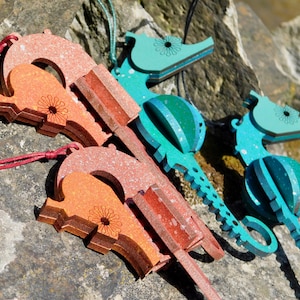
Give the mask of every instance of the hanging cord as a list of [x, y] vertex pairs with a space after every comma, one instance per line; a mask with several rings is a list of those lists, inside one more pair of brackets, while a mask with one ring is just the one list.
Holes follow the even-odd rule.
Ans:
[[49, 160], [57, 159], [59, 155], [60, 156], [65, 156], [68, 154], [68, 150], [73, 149], [79, 150], [82, 146], [82, 145], [76, 142], [72, 142], [72, 143], [66, 145], [53, 151], [38, 152], [17, 156], [18, 157], [8, 158], [0, 160], [0, 170], [2, 170], [16, 167], [30, 163], [40, 160], [44, 159]]
[[[187, 38], [190, 25], [197, 5], [199, 1], [200, 0], [193, 0], [190, 5], [186, 19], [184, 31], [184, 35], [182, 41], [183, 44], [185, 44]], [[178, 95], [181, 96], [179, 82], [181, 77], [183, 89], [184, 89], [185, 97], [194, 107], [196, 107], [192, 99], [189, 94], [185, 78], [185, 70], [183, 70], [177, 77], [177, 83]], [[217, 126], [222, 127], [226, 124], [223, 122], [218, 122], [211, 120], [210, 120], [201, 113], [203, 118], [204, 119], [207, 126], [211, 127], [215, 127]]]
[[188, 14], [186, 20], [184, 32], [183, 43], [186, 43], [186, 39], [188, 34], [189, 27], [192, 20], [193, 15], [195, 11], [196, 6], [199, 0], [193, 0], [189, 8]]
[[[191, 4], [190, 5], [186, 19], [184, 31], [184, 35], [182, 41], [183, 44], [187, 43], [186, 42], [187, 37], [189, 29], [195, 9], [199, 0], [193, 0]], [[183, 70], [177, 77], [178, 95], [181, 96], [179, 82], [181, 76], [182, 84], [184, 89], [185, 97], [193, 106], [195, 106], [189, 94], [186, 83], [185, 78], [185, 70]]]
[[12, 34], [5, 37], [5, 38], [0, 41], [0, 55], [3, 52], [6, 47], [10, 46], [12, 42], [10, 41], [13, 40], [18, 40], [18, 37]]
[[[100, 0], [98, 0], [98, 2], [107, 18], [109, 28], [109, 32], [110, 52], [109, 57], [113, 64], [114, 64], [114, 68], [117, 74], [119, 73], [118, 68], [118, 64], [116, 56], [116, 34], [117, 26], [116, 15], [114, 7], [111, 0], [107, 0], [108, 4], [109, 7], [107, 8], [104, 3]], [[110, 9], [111, 15], [109, 12]]]

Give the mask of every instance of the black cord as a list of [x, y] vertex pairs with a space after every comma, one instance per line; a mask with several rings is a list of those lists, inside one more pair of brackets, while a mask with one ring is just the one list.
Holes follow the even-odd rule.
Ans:
[[195, 11], [195, 9], [199, 0], [193, 0], [189, 8], [189, 9], [186, 19], [185, 27], [184, 32], [183, 43], [186, 43], [186, 39], [188, 34], [189, 27], [192, 20], [193, 15]]
[[[200, 0], [193, 0], [190, 5], [187, 15], [185, 25], [184, 31], [184, 35], [182, 41], [183, 44], [185, 44], [187, 38], [190, 25], [197, 5], [199, 1]], [[177, 84], [178, 96], [182, 97], [181, 95], [180, 88], [180, 79], [181, 77], [182, 84], [184, 91], [185, 96], [184, 97], [187, 100], [194, 106], [195, 106], [189, 94], [185, 78], [185, 70], [182, 70], [177, 76], [176, 81], [177, 79]], [[217, 122], [207, 119], [202, 113], [202, 116], [205, 121], [206, 125], [210, 127], [214, 127], [219, 126], [217, 127], [222, 127], [226, 124], [223, 122]]]
[[[187, 43], [186, 42], [187, 37], [189, 29], [196, 6], [199, 0], [193, 0], [190, 5], [186, 19], [184, 31], [184, 35], [182, 41], [183, 44]], [[177, 76], [177, 82], [178, 96], [182, 97], [181, 96], [180, 87], [180, 76], [181, 78], [181, 79], [184, 91], [185, 97], [192, 105], [194, 105], [189, 94], [186, 83], [185, 78], [185, 72], [183, 69]]]

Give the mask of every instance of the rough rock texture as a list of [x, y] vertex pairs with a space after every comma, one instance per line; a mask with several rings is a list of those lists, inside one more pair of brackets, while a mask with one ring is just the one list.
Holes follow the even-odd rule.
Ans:
[[[268, 30], [262, 22], [248, 6], [243, 4], [237, 4], [237, 9], [239, 20], [238, 26], [244, 48], [251, 63], [253, 69], [258, 79], [261, 90], [266, 95], [273, 101], [282, 105], [286, 104], [291, 106], [300, 111], [299, 59], [300, 51], [299, 35], [300, 23], [299, 17], [287, 23], [283, 23], [273, 34]], [[300, 145], [299, 141], [293, 141], [283, 145], [275, 146], [275, 151], [284, 152], [298, 160], [300, 159], [300, 154], [298, 150]]]
[[288, 22], [281, 24], [274, 33], [274, 39], [278, 45], [279, 51], [284, 55], [284, 59], [280, 60], [280, 55], [277, 60], [277, 64], [280, 66], [280, 70], [288, 77], [293, 81], [298, 84], [300, 84], [300, 67], [299, 62], [300, 44], [299, 40], [300, 32], [299, 34], [300, 22], [300, 16]]
[[[199, 1], [195, 11], [194, 17], [190, 26], [187, 43], [194, 43], [207, 37], [212, 36], [215, 42], [215, 49], [214, 54], [205, 58], [200, 62], [188, 69], [186, 79], [188, 90], [191, 98], [197, 106], [207, 118], [215, 120], [244, 112], [241, 106], [241, 98], [245, 97], [251, 89], [258, 89], [257, 80], [253, 72], [243, 61], [240, 55], [238, 54], [239, 50], [235, 37], [226, 23], [228, 18], [232, 20], [229, 15], [233, 4], [226, 0], [219, 1]], [[148, 1], [141, 1], [145, 8], [154, 18], [158, 25], [162, 27], [167, 33], [178, 36], [183, 37], [183, 33], [188, 3], [176, 4], [170, 6], [168, 1], [156, 1], [155, 6]]]
[[242, 1], [238, 0], [234, 0], [235, 3], [243, 2], [249, 5], [256, 13], [270, 30], [276, 29], [281, 23], [289, 21], [297, 17], [300, 13], [300, 8], [298, 0], [283, 0], [279, 1], [273, 0], [244, 0]]
[[[178, 265], [172, 265], [170, 269], [149, 275], [143, 280], [137, 279], [129, 266], [113, 252], [104, 256], [87, 249], [80, 239], [67, 233], [58, 233], [50, 226], [36, 221], [36, 211], [52, 193], [53, 182], [59, 163], [52, 162], [42, 163], [37, 162], [32, 164], [0, 172], [1, 187], [0, 200], [0, 299], [83, 299], [88, 300], [113, 299], [117, 300], [128, 299], [202, 299], [202, 295]], [[261, 90], [275, 100], [299, 106], [299, 87], [293, 69], [288, 69], [288, 62], [280, 68], [287, 76], [282, 75], [277, 69], [272, 57], [284, 59], [282, 52], [273, 52], [276, 44], [280, 47], [291, 45], [293, 58], [298, 63], [299, 53], [296, 46], [298, 25], [281, 30], [288, 40], [281, 43], [282, 38], [277, 35], [275, 45], [271, 35], [251, 10], [243, 4], [239, 5], [237, 13], [232, 3], [227, 0], [211, 1], [199, 1], [188, 36], [188, 44], [212, 36], [215, 41], [215, 52], [187, 70], [186, 79], [189, 93], [196, 104], [206, 117], [216, 120], [245, 112], [241, 107], [242, 99], [252, 89]], [[274, 230], [280, 242], [280, 247], [276, 253], [266, 258], [256, 257], [240, 248], [220, 230], [214, 217], [192, 192], [188, 197], [194, 208], [213, 231], [227, 254], [221, 261], [213, 261], [200, 249], [192, 255], [223, 299], [291, 299], [300, 298], [300, 270], [298, 265], [299, 253], [285, 226], [276, 226]], [[66, 36], [76, 42], [80, 42], [98, 63], [102, 62], [111, 67], [108, 57], [109, 44], [107, 23], [95, 0], [87, 1], [29, 1], [0, 1], [0, 32], [2, 36], [15, 31], [24, 34], [40, 32], [45, 28], [50, 28], [55, 35]], [[160, 37], [167, 33], [182, 37], [188, 2], [179, 1], [156, 1], [114, 0], [118, 18], [118, 54], [121, 60], [126, 51], [124, 47], [124, 33], [128, 30]], [[220, 140], [220, 133], [209, 129], [209, 135], [199, 157], [200, 163], [204, 166], [208, 176], [214, 183], [218, 191], [241, 217], [244, 213], [238, 187], [242, 182], [242, 168], [230, 153], [231, 149]], [[56, 148], [67, 143], [69, 139], [60, 135], [53, 139], [37, 134], [34, 128], [19, 124], [8, 124], [2, 119], [0, 135], [1, 157], [10, 157], [19, 154]], [[173, 78], [155, 88], [163, 92], [178, 92]], [[295, 153], [295, 145], [290, 152]]]

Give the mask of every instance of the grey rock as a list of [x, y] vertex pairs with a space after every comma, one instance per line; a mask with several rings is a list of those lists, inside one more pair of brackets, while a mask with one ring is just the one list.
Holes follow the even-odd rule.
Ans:
[[[0, 172], [1, 187], [0, 200], [0, 236], [1, 240], [0, 271], [0, 299], [76, 299], [93, 300], [112, 299], [116, 300], [139, 299], [202, 299], [202, 295], [178, 264], [174, 264], [167, 270], [152, 274], [143, 279], [137, 279], [129, 266], [119, 257], [113, 253], [101, 255], [86, 248], [80, 239], [67, 233], [58, 233], [50, 226], [36, 221], [36, 214], [48, 195], [53, 195], [53, 183], [59, 162], [40, 162]], [[188, 69], [186, 73], [187, 86], [192, 99], [208, 118], [216, 120], [229, 115], [242, 114], [241, 101], [250, 89], [258, 90], [264, 86], [264, 77], [255, 77], [260, 72], [255, 67], [254, 60], [245, 46], [245, 36], [237, 31], [237, 17], [233, 3], [226, 0], [213, 1], [205, 0], [199, 2], [189, 31], [188, 42], [193, 43], [212, 35], [215, 41], [215, 52]], [[219, 261], [211, 261], [200, 248], [192, 255], [223, 299], [293, 299], [300, 297], [300, 271], [297, 265], [299, 253], [285, 226], [276, 226], [274, 230], [280, 242], [279, 251], [266, 258], [257, 258], [240, 248], [220, 230], [219, 225], [199, 199], [192, 206], [216, 235], [227, 255]], [[108, 58], [109, 44], [107, 22], [96, 1], [42, 1], [38, 0], [26, 1], [0, 1], [0, 31], [3, 36], [14, 31], [23, 34], [42, 32], [44, 28], [50, 28], [54, 34], [66, 37], [82, 44], [95, 60], [111, 68]], [[117, 54], [121, 61], [126, 53], [124, 46], [124, 35], [127, 30], [158, 36], [169, 34], [183, 37], [183, 25], [189, 4], [181, 1], [153, 1], [115, 0], [114, 4], [118, 15]], [[55, 149], [69, 142], [67, 138], [61, 135], [51, 138], [37, 134], [34, 128], [17, 123], [9, 124], [2, 120], [0, 134], [1, 157], [9, 157], [25, 153]], [[244, 210], [238, 193], [230, 194], [225, 190], [224, 197], [229, 199], [238, 211]], [[159, 86], [156, 90], [177, 92], [176, 81], [172, 78]], [[218, 139], [213, 139], [214, 151], [225, 152]], [[258, 20], [253, 16], [247, 20], [249, 26]], [[236, 191], [237, 182], [242, 184], [241, 177], [233, 186]], [[215, 174], [211, 171], [208, 176], [213, 179]], [[267, 57], [261, 57], [259, 61], [264, 62]], [[257, 30], [262, 28], [259, 22]], [[204, 152], [209, 153], [209, 146]], [[231, 172], [231, 178], [236, 176]]]
[[1, 1], [0, 4], [1, 11], [0, 12], [0, 21], [1, 19], [0, 32], [1, 36], [4, 36], [13, 32], [17, 32], [22, 35], [41, 32], [46, 28], [51, 30], [53, 34], [64, 35], [76, 12], [80, 6], [80, 0], [70, 1], [63, 0], [54, 2], [48, 1], [35, 1], [17, 0], [15, 1]]
[[[259, 90], [257, 80], [253, 71], [244, 61], [240, 55], [236, 39], [229, 27], [225, 24], [224, 19], [227, 18], [233, 4], [231, 1], [224, 0], [220, 1], [199, 1], [196, 7], [194, 15], [189, 31], [187, 39], [187, 43], [195, 43], [212, 35], [215, 43], [215, 48], [214, 53], [198, 62], [186, 70], [186, 76], [187, 88], [191, 98], [195, 104], [206, 117], [211, 120], [216, 120], [245, 112], [241, 104], [241, 99], [248, 95], [251, 89]], [[147, 1], [140, 2], [153, 17], [157, 24], [161, 27], [169, 34], [183, 37], [184, 27], [188, 3], [174, 2], [171, 7], [168, 1], [157, 1], [153, 4]]]
[[277, 102], [282, 101], [282, 98], [287, 96], [289, 85], [284, 75], [277, 69], [274, 58], [276, 53], [277, 46], [273, 39], [272, 34], [257, 16], [250, 7], [242, 3], [237, 3], [238, 19], [238, 24], [243, 46], [252, 65], [252, 67], [259, 81], [260, 87], [264, 94], [274, 101]]
[[271, 33], [250, 7], [242, 3], [237, 3], [239, 33], [242, 38], [242, 43], [245, 50], [259, 81], [260, 87], [264, 94], [268, 96], [273, 101], [281, 104], [288, 104], [294, 106], [299, 109], [297, 104], [298, 100], [299, 86], [299, 75], [297, 75], [297, 70], [299, 63], [300, 48], [297, 39], [297, 34], [300, 20], [299, 18], [287, 23], [282, 24], [275, 32]]
[[[107, 18], [101, 9], [97, 0], [86, 1], [86, 0], [82, 2], [82, 7], [77, 13], [73, 21], [70, 25], [66, 34], [66, 37], [74, 42], [81, 44], [88, 54], [89, 53], [97, 63], [102, 63], [111, 67], [111, 63], [109, 60], [109, 55], [110, 49], [109, 40], [110, 36]], [[146, 12], [140, 4], [136, 1], [131, 0], [129, 1], [114, 1], [114, 5], [118, 19], [116, 31], [117, 35], [117, 56], [119, 56], [124, 46], [124, 39], [126, 31], [134, 29], [137, 33], [142, 32], [146, 33], [151, 36], [157, 36], [157, 33], [163, 34], [163, 32], [154, 22], [150, 14]]]

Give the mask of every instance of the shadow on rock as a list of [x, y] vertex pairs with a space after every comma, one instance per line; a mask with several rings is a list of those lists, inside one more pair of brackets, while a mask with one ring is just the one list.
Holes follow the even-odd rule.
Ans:
[[192, 280], [181, 266], [181, 265], [177, 263], [173, 263], [165, 270], [157, 272], [160, 276], [170, 284], [175, 287], [178, 291], [188, 299], [191, 300], [203, 300], [204, 298], [202, 294], [196, 288], [194, 281]]
[[275, 254], [276, 254], [276, 259], [280, 264], [280, 268], [283, 272], [286, 278], [290, 283], [290, 287], [294, 290], [296, 299], [300, 299], [300, 285], [297, 279], [294, 271], [284, 250], [280, 242], [278, 240], [278, 249]]

